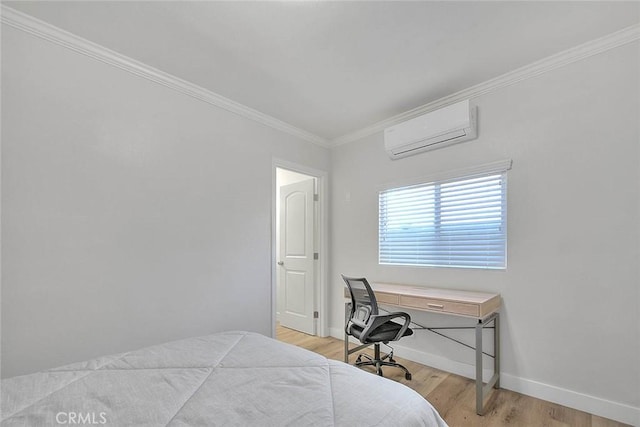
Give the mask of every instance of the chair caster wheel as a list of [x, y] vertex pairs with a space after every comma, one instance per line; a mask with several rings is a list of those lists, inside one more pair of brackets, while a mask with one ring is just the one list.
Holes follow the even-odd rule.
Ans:
[[405, 373], [405, 378], [406, 380], [410, 380], [412, 379], [412, 375], [409, 373]]

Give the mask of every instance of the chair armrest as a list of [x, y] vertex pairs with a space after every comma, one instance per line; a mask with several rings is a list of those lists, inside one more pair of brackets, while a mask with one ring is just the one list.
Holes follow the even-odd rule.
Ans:
[[408, 328], [411, 322], [411, 318], [409, 314], [404, 312], [394, 312], [389, 314], [379, 315], [371, 315], [369, 319], [369, 323], [362, 333], [360, 339], [362, 342], [366, 341], [370, 333], [378, 327], [383, 324], [396, 318], [404, 317], [404, 323], [398, 333], [392, 341], [396, 341], [400, 339], [404, 334]]

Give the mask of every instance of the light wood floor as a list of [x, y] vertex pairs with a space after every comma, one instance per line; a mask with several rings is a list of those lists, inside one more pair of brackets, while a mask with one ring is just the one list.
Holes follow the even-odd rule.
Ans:
[[[614, 421], [503, 389], [493, 391], [487, 403], [488, 407], [485, 415], [481, 417], [475, 414], [475, 382], [469, 379], [396, 357], [397, 361], [407, 367], [412, 374], [412, 380], [407, 382], [401, 369], [387, 368], [384, 372], [385, 376], [408, 386], [426, 398], [438, 411], [450, 427], [476, 426], [480, 427], [503, 426], [542, 426], [556, 427], [565, 426], [588, 427], [620, 427], [626, 425]], [[308, 349], [331, 359], [343, 360], [344, 345], [343, 341], [331, 337], [321, 338], [278, 326], [276, 332], [279, 340]], [[357, 355], [351, 355], [353, 361]]]

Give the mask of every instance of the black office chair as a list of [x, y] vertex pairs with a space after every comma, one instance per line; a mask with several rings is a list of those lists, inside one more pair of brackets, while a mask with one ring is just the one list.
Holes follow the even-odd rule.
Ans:
[[[345, 349], [345, 358], [348, 359], [348, 355], [374, 343], [374, 358], [366, 354], [359, 354], [356, 360], [355, 366], [375, 366], [377, 375], [383, 376], [382, 366], [398, 367], [404, 371], [406, 380], [411, 380], [411, 372], [393, 359], [393, 350], [390, 346], [391, 352], [381, 357], [380, 348], [380, 343], [387, 345], [391, 341], [396, 341], [405, 336], [413, 335], [413, 331], [409, 327], [411, 320], [409, 313], [397, 312], [380, 315], [376, 298], [366, 278], [354, 278], [342, 276], [351, 295], [351, 308], [349, 316], [346, 322], [345, 330], [346, 334], [356, 337], [363, 345], [351, 350]], [[403, 318], [405, 323], [401, 324], [391, 321], [396, 318]]]

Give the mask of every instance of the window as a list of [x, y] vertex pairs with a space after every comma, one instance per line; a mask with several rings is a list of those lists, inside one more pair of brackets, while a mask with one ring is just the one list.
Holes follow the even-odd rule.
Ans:
[[388, 189], [379, 193], [379, 264], [433, 266], [502, 269], [506, 268], [506, 171], [507, 167], [502, 170], [399, 188]]

